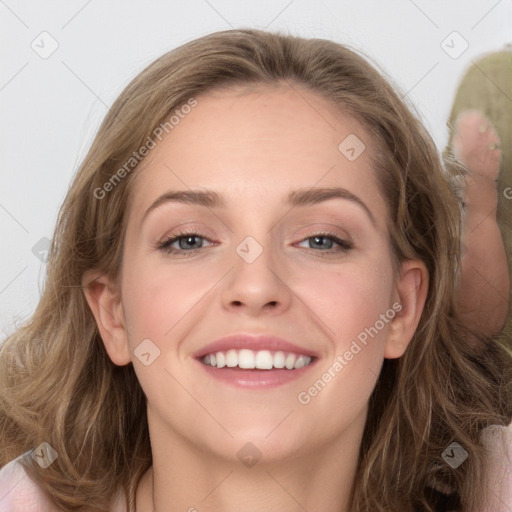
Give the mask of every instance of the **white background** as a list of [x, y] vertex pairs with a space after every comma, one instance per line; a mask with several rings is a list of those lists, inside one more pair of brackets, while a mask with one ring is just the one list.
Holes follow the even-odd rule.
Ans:
[[[213, 31], [246, 27], [285, 31], [302, 36], [325, 38], [348, 44], [363, 52], [378, 65], [416, 107], [441, 150], [447, 142], [448, 133], [445, 125], [459, 80], [474, 60], [486, 53], [502, 49], [512, 41], [512, 0], [326, 0], [322, 1], [304, 0], [190, 0], [186, 2], [157, 0], [149, 2], [131, 0], [0, 0], [0, 109], [0, 221], [1, 237], [0, 268], [0, 340], [13, 331], [15, 324], [30, 316], [37, 303], [44, 280], [45, 265], [34, 253], [44, 237], [51, 238], [57, 213], [72, 178], [108, 108], [131, 79], [155, 58], [178, 45]], [[59, 46], [50, 56], [41, 57], [32, 47], [42, 53], [50, 51], [52, 43]], [[451, 56], [441, 46], [452, 45]], [[466, 44], [470, 46], [458, 56]], [[39, 36], [46, 31], [51, 36]]]

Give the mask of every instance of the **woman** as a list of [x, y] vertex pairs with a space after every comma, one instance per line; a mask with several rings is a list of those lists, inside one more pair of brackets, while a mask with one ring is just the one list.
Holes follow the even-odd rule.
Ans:
[[454, 288], [460, 257], [461, 224], [457, 197], [449, 186], [433, 140], [383, 77], [359, 55], [339, 44], [251, 30], [233, 30], [202, 37], [162, 56], [132, 81], [111, 108], [65, 199], [53, 240], [45, 290], [32, 321], [6, 340], [0, 354], [3, 464], [32, 449], [21, 461], [28, 474], [53, 504], [67, 510], [246, 510], [398, 511], [472, 509], [486, 503], [488, 490], [483, 480], [487, 452], [479, 436], [486, 426], [509, 424], [507, 387], [498, 393], [511, 360], [504, 348], [490, 338], [485, 352], [467, 340], [472, 334], [457, 318]]

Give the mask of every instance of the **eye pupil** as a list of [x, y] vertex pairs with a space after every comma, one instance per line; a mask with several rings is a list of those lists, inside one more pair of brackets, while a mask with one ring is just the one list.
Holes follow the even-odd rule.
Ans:
[[325, 243], [319, 243], [318, 241], [323, 239], [324, 240], [328, 239], [332, 246], [333, 241], [324, 236], [315, 236], [314, 238], [313, 236], [314, 243], [319, 245], [323, 247], [327, 246], [326, 245]]
[[[200, 238], [196, 235], [189, 235], [185, 237], [181, 237], [180, 239], [180, 248], [191, 248], [189, 247], [194, 245], [194, 243], [190, 241], [192, 240]], [[184, 244], [181, 243], [183, 240], [184, 242]]]

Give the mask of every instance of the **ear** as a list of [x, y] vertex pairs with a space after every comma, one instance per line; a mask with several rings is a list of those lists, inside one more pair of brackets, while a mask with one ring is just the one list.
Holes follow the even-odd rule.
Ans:
[[421, 261], [417, 260], [408, 260], [402, 263], [395, 287], [394, 298], [395, 302], [400, 304], [401, 308], [396, 314], [391, 322], [385, 348], [384, 357], [389, 359], [398, 358], [403, 355], [417, 328], [426, 300], [428, 289], [428, 271], [425, 264]]
[[82, 278], [82, 288], [87, 301], [96, 320], [100, 334], [108, 354], [113, 363], [119, 366], [123, 366], [131, 362], [128, 340], [120, 291], [117, 284], [112, 281], [107, 275], [95, 270], [90, 270], [85, 272]]

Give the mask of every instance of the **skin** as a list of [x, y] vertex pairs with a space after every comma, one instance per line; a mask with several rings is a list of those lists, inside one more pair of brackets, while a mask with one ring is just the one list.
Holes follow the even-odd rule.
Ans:
[[[310, 91], [264, 86], [250, 89], [224, 89], [196, 97], [198, 104], [153, 151], [137, 177], [129, 206], [122, 272], [117, 282], [93, 269], [84, 276], [84, 286], [97, 279], [85, 292], [110, 358], [117, 366], [132, 363], [148, 401], [148, 416], [154, 466], [144, 475], [137, 490], [136, 505], [139, 511], [189, 510], [235, 512], [321, 510], [327, 512], [347, 511], [369, 400], [384, 359], [401, 357], [416, 330], [427, 294], [428, 274], [422, 261], [407, 261], [395, 275], [391, 262], [386, 203], [377, 186], [369, 158], [373, 142], [357, 121], [334, 110], [331, 104]], [[259, 390], [238, 389], [210, 378], [191, 354], [215, 339], [237, 332], [274, 334], [320, 353], [316, 366], [299, 379], [273, 389]], [[357, 335], [376, 322], [397, 301], [403, 308], [306, 406], [298, 402], [297, 395], [308, 388], [349, 348]], [[144, 212], [162, 192], [178, 189], [212, 189], [226, 196], [227, 206], [223, 209], [169, 202], [152, 211], [141, 225]], [[282, 199], [292, 188], [344, 187], [364, 201], [375, 219], [374, 225], [363, 208], [351, 200], [335, 198], [318, 204], [291, 208]], [[198, 250], [192, 255], [171, 255], [155, 248], [158, 242], [175, 235], [180, 224], [207, 238], [193, 241]], [[355, 161], [349, 161], [338, 149], [339, 143], [354, 132], [367, 148]], [[147, 367], [134, 356], [134, 350], [147, 337], [160, 349], [160, 356]], [[264, 249], [252, 264], [241, 258], [235, 248], [249, 235]], [[249, 441], [263, 454], [253, 467], [245, 467], [236, 454]], [[327, 229], [354, 243], [352, 251], [344, 252], [328, 238], [316, 243], [313, 238]]]
[[491, 149], [500, 144], [500, 139], [489, 120], [477, 111], [464, 111], [457, 118], [452, 144], [455, 155], [471, 171], [465, 180], [465, 200], [467, 208], [464, 220], [462, 241], [466, 249], [463, 254], [460, 283], [457, 288], [457, 301], [460, 308], [460, 317], [478, 333], [488, 336], [492, 336], [498, 333], [505, 323], [508, 310], [508, 298], [510, 285], [506, 252], [497, 219], [498, 194], [496, 184], [500, 169], [501, 152], [499, 148]]
[[[500, 140], [489, 119], [476, 110], [462, 111], [456, 121], [452, 144], [456, 157], [471, 171], [465, 181], [465, 201], [468, 209], [464, 221], [463, 240], [466, 250], [463, 256], [460, 282], [457, 288], [457, 298], [461, 311], [461, 316], [475, 331], [491, 337], [502, 328], [506, 320], [508, 308], [509, 276], [506, 253], [496, 216], [498, 201], [496, 184], [499, 174], [501, 155], [499, 147]], [[506, 427], [494, 425], [483, 430], [482, 440], [488, 449], [486, 478], [489, 495], [485, 506], [473, 512], [505, 512], [512, 509], [512, 422]]]

